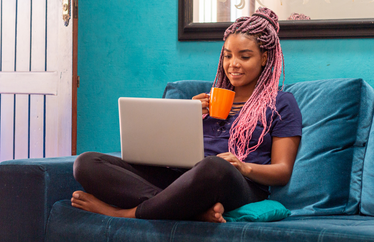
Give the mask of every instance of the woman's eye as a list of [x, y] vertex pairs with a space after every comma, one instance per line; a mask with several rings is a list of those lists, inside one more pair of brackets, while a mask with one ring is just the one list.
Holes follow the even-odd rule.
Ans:
[[224, 55], [224, 58], [230, 58], [232, 56], [228, 55]]
[[241, 58], [245, 59], [249, 59], [251, 57], [244, 56]]

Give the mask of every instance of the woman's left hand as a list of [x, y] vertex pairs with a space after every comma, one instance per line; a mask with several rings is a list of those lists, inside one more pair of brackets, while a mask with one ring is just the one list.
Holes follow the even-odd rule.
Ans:
[[238, 159], [235, 155], [230, 152], [225, 152], [227, 153], [221, 153], [216, 156], [224, 159], [229, 162], [236, 168], [244, 175], [246, 175], [248, 174], [247, 167], [246, 163], [243, 162]]

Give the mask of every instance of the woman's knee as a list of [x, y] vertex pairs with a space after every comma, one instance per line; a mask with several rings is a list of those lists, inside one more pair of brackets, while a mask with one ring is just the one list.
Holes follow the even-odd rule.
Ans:
[[98, 153], [94, 152], [86, 152], [79, 155], [74, 162], [73, 168], [73, 172], [74, 178], [78, 181], [79, 181], [86, 178], [89, 172], [90, 168], [92, 168], [93, 162], [97, 157]]
[[229, 162], [219, 157], [215, 156], [211, 156], [207, 157], [201, 161], [196, 165], [195, 169], [197, 169], [198, 176], [205, 180], [210, 180], [213, 182], [219, 183], [222, 182], [226, 182], [232, 178], [232, 176], [233, 172], [237, 172], [236, 168], [232, 166]]

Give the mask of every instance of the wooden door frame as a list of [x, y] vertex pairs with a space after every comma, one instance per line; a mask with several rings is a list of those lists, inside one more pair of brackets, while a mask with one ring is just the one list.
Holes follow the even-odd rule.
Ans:
[[78, 59], [78, 0], [72, 0], [72, 10], [73, 14], [72, 18], [73, 26], [73, 53], [72, 80], [72, 140], [71, 145], [72, 143], [72, 150], [71, 148], [72, 155], [76, 155], [77, 143], [77, 89], [79, 86], [79, 79], [77, 71]]

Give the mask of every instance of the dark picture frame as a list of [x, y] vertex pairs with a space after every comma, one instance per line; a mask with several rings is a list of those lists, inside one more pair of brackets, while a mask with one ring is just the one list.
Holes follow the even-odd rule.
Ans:
[[[364, 19], [345, 19], [323, 20], [283, 20], [279, 21], [280, 26], [279, 39], [298, 39], [333, 38], [363, 38], [374, 37], [374, 18], [366, 18]], [[178, 5], [178, 41], [211, 41], [222, 40], [224, 31], [232, 22], [206, 23], [193, 23], [193, 0], [179, 0]]]

